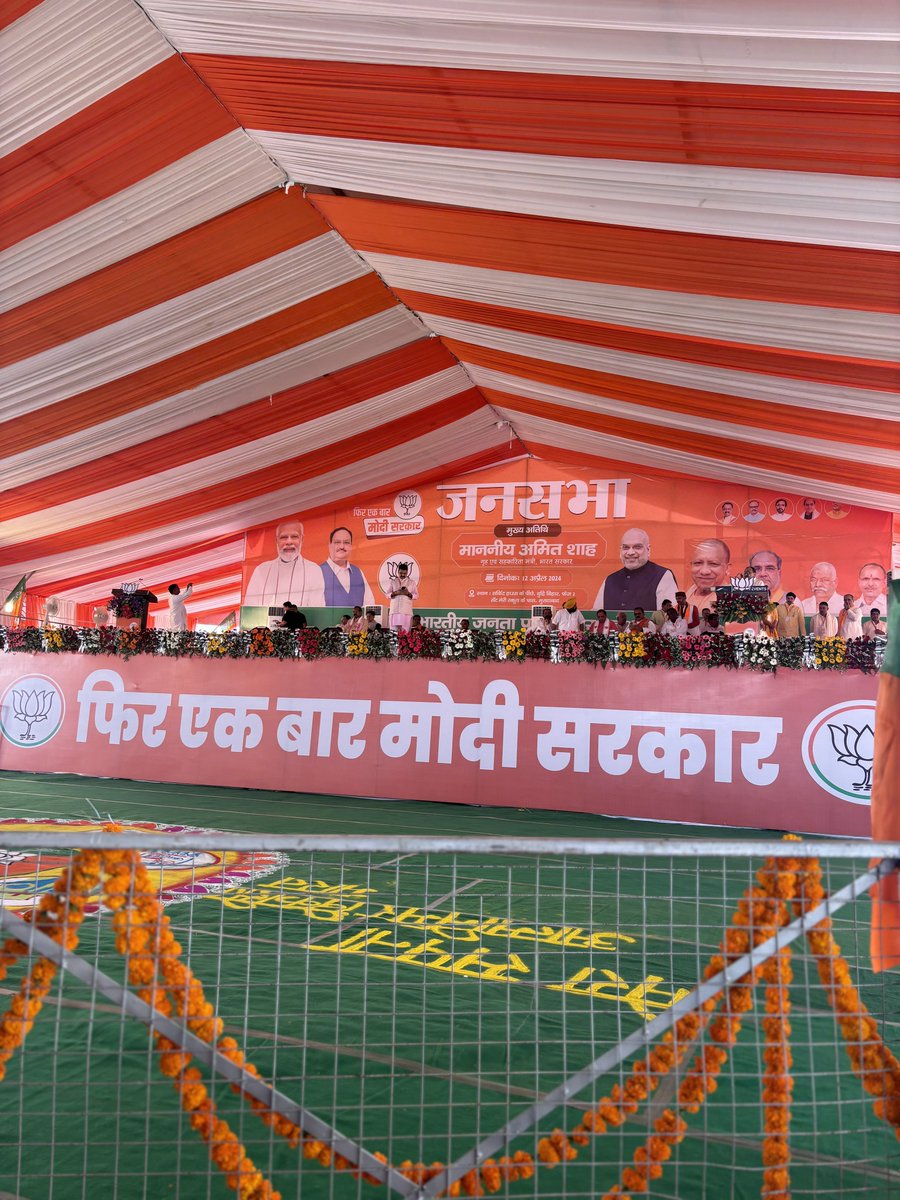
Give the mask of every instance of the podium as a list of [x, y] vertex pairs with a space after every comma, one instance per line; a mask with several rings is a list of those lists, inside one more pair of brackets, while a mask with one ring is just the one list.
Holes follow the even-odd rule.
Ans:
[[136, 625], [142, 632], [146, 629], [149, 605], [158, 601], [157, 596], [147, 589], [114, 588], [108, 606], [111, 615], [115, 617], [115, 626], [121, 629], [130, 629]]
[[725, 632], [732, 635], [740, 635], [747, 632], [759, 633], [769, 599], [769, 590], [767, 586], [748, 582], [748, 586], [720, 586], [716, 588], [717, 608]]

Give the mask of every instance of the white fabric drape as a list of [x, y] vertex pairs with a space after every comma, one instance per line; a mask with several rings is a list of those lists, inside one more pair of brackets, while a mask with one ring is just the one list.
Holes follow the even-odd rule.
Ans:
[[850, 469], [853, 463], [874, 463], [882, 466], [900, 468], [900, 452], [782, 432], [728, 421], [719, 410], [712, 409], [702, 417], [650, 406], [626, 403], [619, 399], [551, 385], [514, 375], [469, 364], [462, 360], [475, 384], [491, 391], [499, 391], [582, 410], [644, 422], [651, 426], [685, 430], [811, 454], [823, 454], [846, 460]]
[[853, 414], [900, 421], [900, 402], [896, 393], [834, 386], [804, 379], [711, 367], [689, 361], [617, 351], [603, 347], [431, 314], [425, 311], [421, 315], [432, 330], [445, 337], [514, 354], [630, 378], [652, 380], [662, 384], [712, 392], [719, 395], [741, 397], [827, 412]]
[[568, 219], [747, 238], [888, 250], [900, 249], [900, 185], [895, 180], [814, 172], [767, 170], [557, 156], [252, 130], [251, 134], [298, 182], [429, 202]]
[[393, 288], [410, 289], [496, 305], [639, 328], [693, 335], [702, 329], [704, 337], [743, 343], [894, 361], [900, 360], [900, 321], [891, 313], [832, 308], [618, 286], [368, 252], [365, 257]]
[[[509, 447], [509, 430], [497, 430], [495, 413], [487, 408], [343, 468], [204, 514], [203, 533], [208, 538], [240, 533], [254, 525], [277, 520], [287, 512], [301, 512], [341, 498], [388, 487], [395, 481], [413, 478], [422, 471], [422, 463], [452, 463], [464, 455]], [[197, 540], [198, 524], [194, 518], [159, 525], [151, 532], [141, 534], [139, 548], [130, 534], [72, 551], [43, 555], [37, 564], [29, 558], [4, 567], [4, 573], [19, 579], [25, 570], [36, 569], [34, 584], [89, 571], [105, 574], [119, 562], [131, 560], [143, 553], [147, 558], [163, 554], [177, 558]]]
[[229, 373], [141, 408], [139, 421], [132, 413], [90, 425], [86, 429], [5, 459], [3, 465], [4, 486], [11, 488], [90, 461], [233, 410], [259, 399], [302, 384], [420, 339], [423, 329], [409, 311], [397, 306]]
[[462, 367], [454, 366], [442, 372], [305, 422], [299, 416], [295, 425], [264, 437], [254, 439], [252, 428], [248, 428], [246, 441], [225, 451], [197, 458], [164, 471], [154, 471], [152, 461], [147, 463], [145, 474], [137, 481], [106, 489], [101, 488], [70, 503], [46, 506], [23, 517], [0, 522], [0, 543], [44, 537], [59, 531], [100, 521], [114, 513], [123, 515], [155, 505], [176, 505], [179, 496], [213, 486], [223, 479], [233, 479], [340, 442], [347, 432], [361, 433], [458, 394], [472, 385]]
[[[547, 445], [570, 452], [705, 478], [743, 483], [749, 486], [793, 493], [797, 488], [798, 480], [796, 475], [712, 457], [634, 441], [497, 406], [499, 416], [512, 422], [520, 438], [533, 444]], [[815, 496], [881, 509], [896, 505], [896, 497], [849, 482], [838, 484], [815, 480]]]
[[0, 311], [6, 311], [158, 243], [267, 192], [284, 181], [284, 174], [243, 131], [237, 130], [183, 157], [172, 165], [94, 205], [27, 238], [0, 253]]
[[[219, 567], [223, 568], [222, 575], [225, 580], [240, 579], [240, 571], [232, 566], [241, 561], [244, 539], [240, 537], [214, 549], [177, 557], [166, 563], [164, 570], [152, 566], [143, 568], [139, 574], [142, 585], [159, 594], [156, 589], [176, 580], [190, 581], [194, 576]], [[92, 579], [90, 583], [59, 592], [59, 596], [64, 596], [77, 603], [87, 603], [99, 596], [109, 595], [112, 589], [121, 585], [122, 574], [109, 574]]]
[[[0, 77], [4, 82], [5, 101], [0, 108], [0, 157], [5, 156], [63, 122], [175, 53], [136, 5], [118, 0], [45, 0], [0, 33]], [[15, 104], [9, 102], [13, 78], [15, 82]]]
[[216, 339], [291, 305], [297, 304], [368, 273], [367, 267], [335, 233], [327, 233], [211, 283], [4, 368], [0, 372], [0, 420], [26, 413], [104, 384], [208, 342], [212, 332]]
[[145, 7], [164, 33], [184, 52], [423, 65], [449, 68], [708, 81], [784, 86], [887, 90], [896, 88], [900, 69], [891, 40], [898, 32], [898, 11], [888, 5], [809, 4], [806, 0], [764, 0], [751, 6], [714, 4], [712, 0], [626, 4], [619, 0], [570, 0], [566, 3], [460, 0], [441, 5], [425, 0], [304, 0], [302, 8], [285, 0], [149, 0]]

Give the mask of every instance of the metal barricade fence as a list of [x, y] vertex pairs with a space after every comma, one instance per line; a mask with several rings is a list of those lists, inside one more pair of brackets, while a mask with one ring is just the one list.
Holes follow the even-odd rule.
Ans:
[[900, 1195], [900, 1071], [889, 1047], [899, 1045], [900, 996], [891, 975], [874, 975], [868, 962], [868, 889], [898, 866], [900, 846], [853, 842], [572, 840], [168, 834], [129, 832], [69, 834], [0, 833], [4, 944], [0, 1031], [0, 1193], [28, 1200], [158, 1197], [260, 1196], [327, 1197], [370, 1194], [374, 1182], [407, 1196], [459, 1195], [700, 1197]]

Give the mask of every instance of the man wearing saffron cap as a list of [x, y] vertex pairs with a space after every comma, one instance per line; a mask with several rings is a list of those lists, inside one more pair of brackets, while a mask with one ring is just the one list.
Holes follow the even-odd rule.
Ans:
[[552, 620], [552, 624], [561, 632], [565, 632], [583, 630], [585, 623], [584, 617], [578, 608], [575, 597], [570, 597], [564, 601], [562, 608], [557, 611]]

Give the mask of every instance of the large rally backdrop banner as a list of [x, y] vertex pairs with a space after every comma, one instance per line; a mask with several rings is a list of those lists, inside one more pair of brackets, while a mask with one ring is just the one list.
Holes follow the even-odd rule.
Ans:
[[869, 827], [876, 678], [852, 671], [837, 673], [594, 669], [528, 661], [518, 664], [331, 660], [307, 662], [177, 660], [151, 656], [101, 662], [89, 655], [0, 655], [0, 770], [55, 772], [264, 789], [581, 811], [653, 819], [865, 836]]
[[701, 609], [715, 599], [714, 588], [751, 566], [778, 601], [791, 589], [809, 617], [823, 598], [835, 614], [850, 591], [868, 614], [872, 606], [884, 610], [891, 537], [890, 514], [809, 497], [676, 477], [648, 476], [614, 463], [578, 467], [527, 459], [311, 516], [287, 511], [279, 521], [246, 532], [242, 624], [261, 624], [287, 599], [300, 606], [312, 624], [332, 623], [355, 605], [386, 605], [399, 562], [410, 563], [418, 610], [438, 624], [464, 614], [501, 624], [541, 603], [555, 607], [572, 595], [584, 611], [654, 608], [681, 587]]

